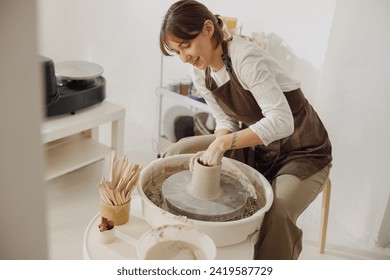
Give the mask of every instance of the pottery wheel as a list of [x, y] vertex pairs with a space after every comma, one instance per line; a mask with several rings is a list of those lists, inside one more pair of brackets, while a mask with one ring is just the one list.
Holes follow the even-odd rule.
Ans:
[[191, 182], [192, 176], [192, 172], [188, 170], [179, 172], [167, 178], [162, 186], [162, 196], [167, 206], [178, 215], [184, 215], [192, 219], [208, 221], [223, 221], [234, 218], [239, 215], [241, 211], [245, 208], [248, 194], [244, 186], [241, 185], [240, 181], [226, 174], [221, 173], [221, 177], [220, 184], [223, 191], [222, 195], [215, 199], [209, 200], [195, 196], [188, 192], [188, 187]]

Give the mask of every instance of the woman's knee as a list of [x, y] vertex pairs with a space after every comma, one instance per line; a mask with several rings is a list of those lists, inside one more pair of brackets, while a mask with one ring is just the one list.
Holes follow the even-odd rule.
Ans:
[[288, 208], [288, 204], [283, 202], [283, 200], [274, 200], [272, 205], [269, 211], [266, 213], [265, 222], [271, 224], [284, 224], [288, 221], [292, 221], [292, 216], [291, 218], [290, 212]]

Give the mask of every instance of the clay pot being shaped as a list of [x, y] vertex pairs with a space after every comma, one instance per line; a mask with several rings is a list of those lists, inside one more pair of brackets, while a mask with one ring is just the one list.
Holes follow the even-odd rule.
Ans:
[[198, 159], [194, 160], [194, 165], [193, 167], [191, 184], [187, 185], [187, 191], [193, 195], [205, 199], [210, 200], [215, 199], [219, 197], [223, 194], [223, 190], [220, 185], [221, 177], [221, 164], [214, 166], [206, 166], [200, 163], [199, 157]]

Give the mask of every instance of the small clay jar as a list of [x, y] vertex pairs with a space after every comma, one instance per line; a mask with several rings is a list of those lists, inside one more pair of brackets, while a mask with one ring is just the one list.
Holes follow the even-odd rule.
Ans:
[[106, 217], [102, 217], [102, 222], [98, 225], [99, 229], [99, 238], [101, 242], [105, 244], [112, 243], [115, 239], [115, 228], [114, 223], [112, 220], [108, 220]]
[[108, 244], [113, 242], [115, 239], [115, 228], [112, 228], [112, 229], [99, 232], [99, 237], [100, 241], [104, 244]]
[[220, 185], [221, 171], [221, 164], [214, 166], [206, 166], [200, 163], [199, 158], [194, 160], [194, 164], [192, 172], [192, 179], [190, 184], [188, 187], [187, 191], [193, 195], [204, 199], [211, 200], [219, 197], [222, 195], [223, 191]]

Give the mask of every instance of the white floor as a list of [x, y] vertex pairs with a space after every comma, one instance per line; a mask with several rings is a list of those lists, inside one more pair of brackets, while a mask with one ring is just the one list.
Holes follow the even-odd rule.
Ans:
[[[84, 232], [89, 222], [99, 212], [99, 199], [98, 195], [97, 184], [103, 175], [107, 175], [109, 166], [108, 159], [105, 159], [75, 171], [49, 181], [45, 184], [47, 196], [47, 215], [49, 246], [49, 258], [57, 260], [76, 260], [83, 259], [83, 252], [82, 254]], [[381, 248], [370, 248], [366, 250], [350, 248], [327, 243], [325, 254], [319, 254], [315, 242], [308, 240], [304, 240], [303, 252], [301, 254], [300, 259], [305, 260], [340, 260], [347, 259], [351, 260], [390, 259], [390, 248], [385, 249]], [[157, 158], [152, 146], [152, 136], [141, 128], [128, 124], [127, 123], [125, 137], [125, 152], [129, 159], [145, 166], [151, 161]]]

